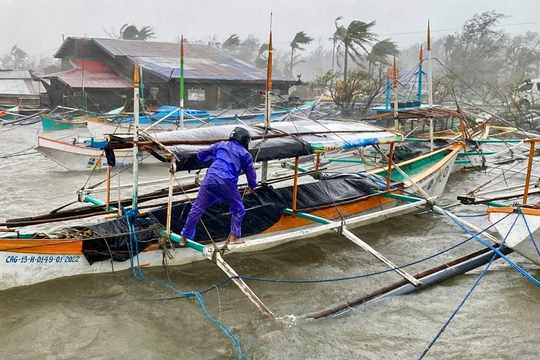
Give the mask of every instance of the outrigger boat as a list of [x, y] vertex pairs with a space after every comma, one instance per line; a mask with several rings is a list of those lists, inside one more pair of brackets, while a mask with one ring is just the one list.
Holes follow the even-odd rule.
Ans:
[[[232, 252], [263, 250], [295, 239], [318, 235], [335, 229], [354, 237], [346, 228], [377, 221], [413, 210], [442, 193], [462, 145], [458, 143], [425, 155], [397, 164], [389, 163], [376, 170], [328, 175], [321, 168], [314, 180], [298, 185], [298, 170], [293, 178], [294, 185], [273, 188], [265, 186], [256, 189], [255, 194], [244, 198], [246, 213], [243, 229], [245, 244], [232, 246]], [[169, 265], [181, 265], [211, 257], [216, 248], [207, 244], [211, 240], [221, 247], [227, 235], [230, 215], [225, 207], [218, 205], [210, 208], [203, 220], [210, 233], [201, 228], [194, 242], [188, 242], [188, 248], [179, 248], [164, 239], [173, 239], [182, 227], [191, 206], [185, 200], [169, 209], [165, 207], [149, 210], [137, 216], [130, 211], [118, 219], [95, 225], [69, 227], [47, 235], [40, 233], [21, 234], [0, 238], [0, 262], [6, 265], [0, 268], [0, 289], [26, 285], [59, 277], [112, 271], [130, 268], [132, 255], [138, 256], [141, 266], [162, 266], [164, 252], [174, 255], [167, 261]], [[278, 123], [270, 129], [246, 126], [254, 138], [252, 153], [258, 162], [303, 156], [341, 148], [351, 148], [383, 144], [395, 144], [403, 139], [402, 135], [369, 125], [326, 122], [300, 121], [293, 123]], [[196, 160], [196, 149], [226, 138], [234, 125], [165, 133], [156, 140], [146, 139], [138, 141], [138, 146], [157, 152], [165, 150], [164, 146], [174, 143], [167, 157], [176, 159], [171, 164], [178, 170], [193, 170], [205, 167]], [[38, 219], [13, 219], [1, 225], [10, 228], [44, 222]], [[119, 212], [104, 202], [98, 202], [92, 209], [102, 214]], [[112, 136], [109, 143], [116, 146], [129, 140], [120, 136]]]
[[[16, 233], [0, 238], [0, 289], [32, 284], [66, 276], [101, 273], [140, 267], [186, 264], [206, 259], [213, 260], [239, 287], [266, 316], [273, 317], [272, 313], [227, 264], [222, 256], [226, 251], [237, 252], [259, 251], [298, 239], [303, 239], [334, 231], [338, 232], [372, 254], [413, 285], [421, 285], [419, 281], [398, 267], [354, 234], [349, 229], [413, 211], [423, 205], [427, 206], [443, 192], [457, 157], [464, 145], [458, 142], [426, 154], [398, 163], [392, 162], [395, 144], [403, 141], [403, 133], [356, 122], [304, 120], [270, 123], [271, 80], [267, 80], [266, 93], [266, 122], [260, 126], [242, 126], [250, 132], [252, 139], [250, 152], [256, 162], [262, 162], [260, 173], [261, 183], [254, 193], [243, 198], [246, 213], [242, 228], [244, 244], [226, 246], [231, 214], [223, 203], [208, 208], [199, 225], [196, 238], [187, 242], [185, 247], [178, 247], [179, 233], [189, 212], [193, 191], [180, 187], [182, 198], [173, 202], [175, 172], [201, 169], [210, 165], [197, 161], [197, 149], [227, 139], [235, 125], [228, 125], [161, 133], [151, 136], [140, 130], [136, 115], [133, 135], [109, 135], [106, 150], [110, 170], [119, 149], [132, 148], [134, 159], [138, 159], [140, 149], [146, 150], [169, 165], [170, 173], [167, 204], [139, 206], [139, 200], [156, 199], [138, 195], [138, 161], [133, 162], [133, 192], [131, 209], [127, 207], [129, 200], [117, 199], [119, 206], [110, 199], [111, 180], [108, 175], [106, 201], [101, 201], [90, 196], [82, 189], [78, 198], [94, 205], [73, 210], [55, 210], [45, 215], [21, 219], [12, 219], [0, 224], [2, 231]], [[363, 164], [352, 164], [345, 172], [319, 167], [320, 154], [330, 151], [354, 149], [373, 146], [384, 161], [366, 171]], [[21, 227], [59, 221], [77, 220], [96, 215], [105, 215], [118, 217], [100, 223], [66, 226], [58, 231], [21, 233]], [[268, 179], [269, 161], [295, 158], [294, 174], [276, 179]], [[313, 156], [316, 163], [315, 171], [299, 174], [299, 160], [301, 156]], [[136, 63], [134, 86], [134, 113], [138, 114], [139, 96], [139, 70]], [[388, 155], [379, 148], [384, 144], [389, 146]], [[270, 37], [269, 65], [272, 57], [272, 42]]]

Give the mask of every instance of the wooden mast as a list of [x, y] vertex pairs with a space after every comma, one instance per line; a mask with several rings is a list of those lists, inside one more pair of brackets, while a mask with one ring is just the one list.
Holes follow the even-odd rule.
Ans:
[[397, 90], [398, 80], [397, 63], [396, 58], [394, 55], [393, 68], [393, 82], [394, 102], [394, 119], [395, 121], [394, 126], [395, 130], [398, 130], [399, 125], [398, 116], [398, 92]]
[[[270, 118], [271, 120], [271, 102], [272, 80], [272, 66], [273, 56], [272, 33], [271, 29], [272, 25], [272, 15], [271, 13], [270, 30], [268, 52], [267, 78], [266, 80], [265, 103], [265, 129], [270, 129], [271, 127]], [[261, 183], [267, 183], [268, 177], [268, 161], [263, 161], [262, 166]]]
[[185, 128], [184, 119], [184, 39], [182, 34], [181, 38], [180, 49], [180, 115], [179, 113], [180, 119], [180, 128], [183, 129]]
[[418, 86], [417, 99], [420, 103], [421, 106], [422, 98], [422, 85], [423, 71], [422, 66], [423, 68], [423, 46], [421, 45], [419, 56], [419, 62], [418, 81]]
[[433, 152], [434, 148], [434, 143], [433, 136], [434, 138], [433, 118], [432, 114], [433, 102], [432, 73], [432, 58], [431, 51], [430, 28], [430, 23], [428, 19], [427, 40], [428, 64], [428, 103], [430, 114], [429, 122], [430, 126], [429, 129], [430, 147], [430, 151]]
[[139, 109], [140, 95], [139, 91], [140, 79], [139, 66], [137, 62], [135, 62], [134, 71], [134, 113], [133, 136], [133, 180], [132, 209], [137, 209], [138, 197], [138, 185], [139, 153], [138, 143], [139, 121]]

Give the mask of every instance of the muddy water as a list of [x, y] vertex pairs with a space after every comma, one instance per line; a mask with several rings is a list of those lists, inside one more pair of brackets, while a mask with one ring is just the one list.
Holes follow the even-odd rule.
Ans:
[[[129, 270], [112, 274], [72, 277], [0, 292], [0, 339], [1, 359], [233, 359], [238, 355], [227, 336], [205, 317], [194, 299], [170, 299], [177, 294], [165, 288], [136, 280]], [[209, 313], [229, 327], [239, 340], [245, 355], [252, 359], [417, 359], [464, 297], [481, 272], [477, 270], [438, 286], [410, 295], [386, 299], [351, 311], [342, 316], [318, 321], [305, 320], [304, 316], [371, 291], [397, 280], [397, 275], [389, 274], [341, 282], [301, 284], [289, 284], [249, 281], [249, 285], [282, 321], [264, 319], [249, 301], [230, 283], [209, 292], [203, 297]], [[426, 358], [439, 359], [537, 359], [540, 353], [540, 290], [500, 260], [495, 262]], [[228, 256], [228, 261], [239, 274], [274, 279], [325, 279], [364, 274], [384, 269], [381, 264], [347, 240], [337, 235], [327, 235], [292, 243], [260, 253]], [[87, 181], [88, 175], [68, 172], [40, 154], [0, 158], [0, 205], [3, 219], [30, 215], [54, 208], [76, 199], [76, 191]], [[441, 216], [412, 214], [354, 230], [356, 234], [397, 264], [404, 264], [427, 257], [459, 242], [466, 238], [451, 221]], [[213, 264], [204, 262], [182, 267], [145, 269], [144, 274], [147, 279], [166, 282], [183, 291], [203, 290], [226, 278]], [[16, 128], [0, 127], [0, 156], [26, 150], [38, 126]], [[486, 181], [488, 175], [480, 173], [453, 174], [441, 203], [453, 203], [456, 196]], [[407, 270], [414, 273], [480, 248], [480, 244], [470, 241], [465, 245]], [[512, 259], [540, 279], [540, 272], [531, 264], [517, 255], [511, 255]], [[457, 207], [452, 211], [462, 214], [482, 213], [482, 207]], [[485, 217], [470, 217], [470, 221], [484, 228], [488, 224]], [[151, 169], [153, 176], [166, 178], [166, 170]], [[89, 184], [103, 179], [103, 174], [91, 178]]]

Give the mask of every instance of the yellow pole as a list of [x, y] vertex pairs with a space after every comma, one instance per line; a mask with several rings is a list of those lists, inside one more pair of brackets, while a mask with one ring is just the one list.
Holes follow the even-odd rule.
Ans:
[[389, 190], [390, 188], [391, 180], [391, 176], [392, 162], [394, 151], [394, 147], [395, 143], [391, 143], [390, 146], [390, 150], [388, 160], [387, 180], [386, 185], [386, 190]]
[[299, 159], [298, 155], [295, 159], [294, 175], [293, 186], [293, 190], [292, 207], [293, 213], [296, 212], [297, 203], [297, 199], [298, 179], [298, 171], [299, 163]]
[[526, 179], [526, 181], [524, 191], [523, 201], [523, 205], [526, 205], [530, 183], [530, 179], [532, 170], [533, 159], [535, 146], [535, 141], [531, 141], [530, 143], [530, 147], [527, 172]]

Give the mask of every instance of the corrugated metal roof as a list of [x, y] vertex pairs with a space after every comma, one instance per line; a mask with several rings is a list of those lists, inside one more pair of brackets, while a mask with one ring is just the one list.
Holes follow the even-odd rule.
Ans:
[[[261, 69], [240, 60], [226, 52], [208, 45], [185, 43], [184, 50], [184, 75], [186, 79], [253, 81], [261, 82], [266, 80], [266, 69]], [[180, 44], [176, 43], [133, 40], [103, 39], [97, 38], [90, 40], [113, 57], [125, 57], [133, 62], [137, 61], [145, 68], [168, 80], [172, 78], [179, 78], [179, 62]], [[55, 57], [62, 57], [64, 53], [75, 40], [69, 37], [55, 55]], [[295, 81], [285, 77], [277, 75], [273, 77], [273, 81]]]
[[0, 70], [0, 79], [32, 79], [31, 75], [28, 70]]
[[11, 95], [34, 96], [38, 96], [41, 94], [46, 92], [43, 86], [40, 82], [29, 79], [0, 79], [0, 95]]
[[64, 83], [73, 88], [101, 88], [112, 88], [121, 89], [132, 88], [133, 86], [132, 82], [126, 81], [117, 75], [105, 64], [99, 62], [86, 60], [80, 60], [75, 63], [81, 68], [73, 69], [48, 75], [43, 78], [57, 78]]
[[[208, 45], [184, 43], [184, 75], [185, 79], [224, 80], [266, 81], [266, 69], [261, 69], [240, 60], [226, 52]], [[133, 40], [99, 39], [92, 40], [114, 57], [125, 56], [133, 62], [137, 61], [140, 65], [165, 79], [180, 78], [179, 61], [180, 43], [156, 42]], [[289, 80], [281, 76], [272, 80]]]

